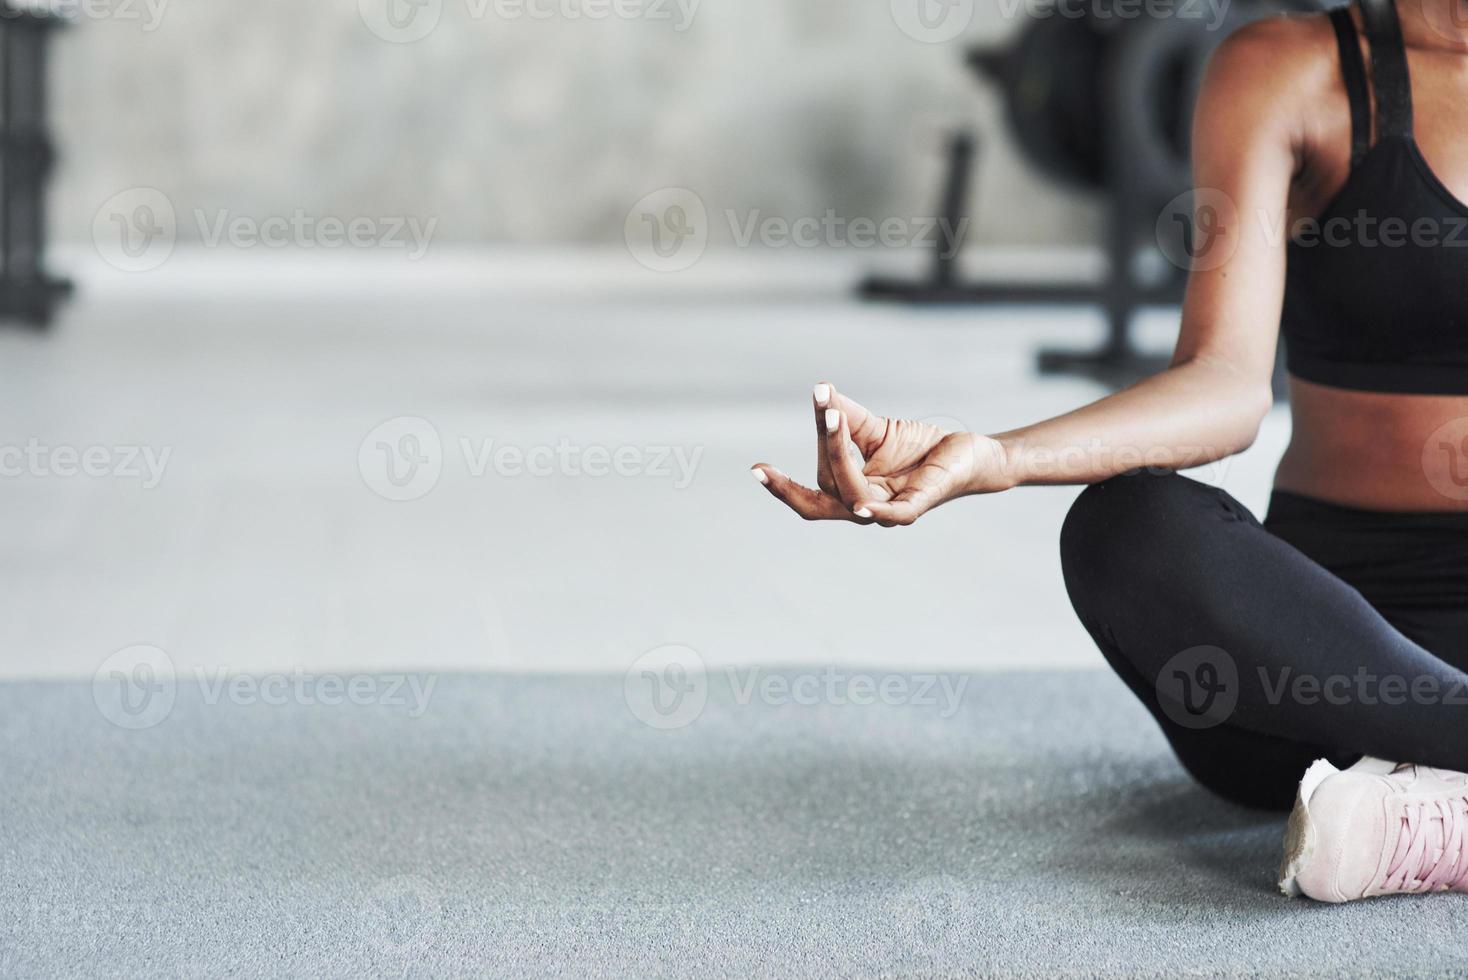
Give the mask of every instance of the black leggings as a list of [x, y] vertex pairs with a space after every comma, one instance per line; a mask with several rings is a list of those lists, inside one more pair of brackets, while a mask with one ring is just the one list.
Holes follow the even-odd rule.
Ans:
[[1468, 514], [1387, 514], [1346, 508], [1276, 491], [1266, 525], [1225, 492], [1177, 475], [1136, 474], [1117, 477], [1083, 491], [1061, 531], [1064, 577], [1075, 610], [1113, 668], [1155, 716], [1184, 767], [1201, 783], [1228, 799], [1251, 806], [1287, 808], [1304, 768], [1320, 757], [1346, 765], [1365, 755], [1468, 771], [1468, 525]]

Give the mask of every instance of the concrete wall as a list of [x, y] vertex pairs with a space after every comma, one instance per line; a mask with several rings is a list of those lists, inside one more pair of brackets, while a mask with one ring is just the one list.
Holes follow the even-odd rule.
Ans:
[[[61, 240], [86, 240], [100, 205], [131, 187], [158, 187], [180, 210], [179, 240], [187, 242], [201, 234], [195, 213], [256, 219], [302, 211], [314, 218], [410, 215], [438, 219], [436, 240], [453, 242], [615, 242], [630, 207], [649, 191], [672, 185], [695, 189], [714, 214], [910, 218], [930, 214], [939, 172], [938, 135], [946, 126], [965, 123], [999, 137], [986, 151], [981, 170], [974, 241], [1028, 243], [1073, 242], [1094, 230], [1094, 209], [1054, 191], [1030, 173], [1002, 136], [998, 100], [960, 65], [967, 43], [1000, 39], [1017, 30], [1020, 16], [1005, 16], [996, 0], [957, 0], [936, 34], [911, 19], [915, 0], [615, 0], [634, 16], [590, 17], [613, 0], [50, 0], [74, 7], [78, 23], [58, 38], [53, 81], [57, 134], [64, 154], [52, 202], [55, 234]], [[911, 33], [939, 36], [952, 24], [964, 28], [947, 43], [927, 43]], [[723, 218], [714, 222], [714, 242], [729, 240]], [[386, 3], [396, 4], [398, 21], [388, 21]]]

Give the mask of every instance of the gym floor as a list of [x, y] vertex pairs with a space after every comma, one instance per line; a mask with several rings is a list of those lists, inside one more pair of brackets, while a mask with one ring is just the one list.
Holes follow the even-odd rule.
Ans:
[[[0, 975], [945, 975], [1393, 973], [1462, 965], [1463, 900], [1392, 900], [1335, 909], [1288, 901], [1271, 891], [1281, 822], [1220, 803], [1194, 788], [1072, 618], [1061, 586], [1054, 539], [1074, 489], [1039, 489], [955, 505], [900, 532], [805, 524], [783, 512], [746, 474], [756, 459], [810, 474], [809, 385], [825, 377], [878, 410], [998, 431], [1097, 395], [1090, 381], [1033, 376], [1035, 347], [1094, 343], [1097, 317], [1063, 309], [916, 310], [856, 304], [848, 289], [862, 269], [846, 257], [715, 255], [674, 279], [639, 274], [621, 252], [439, 253], [413, 269], [351, 261], [222, 260], [183, 250], [153, 276], [128, 277], [71, 255], [86, 284], [53, 335], [0, 334], [1, 444], [35, 449], [1, 485], [0, 662]], [[672, 645], [707, 671], [703, 701], [670, 722], [638, 697], [646, 655]], [[1289, 423], [1276, 411], [1249, 454], [1201, 474], [1260, 510]], [[429, 481], [389, 480], [376, 452], [410, 433]], [[119, 707], [117, 678], [149, 680], [168, 697]], [[105, 451], [91, 475], [71, 472], [64, 448]], [[137, 675], [137, 649], [162, 652], [170, 672]], [[1159, 314], [1142, 332], [1165, 349], [1169, 315]]]

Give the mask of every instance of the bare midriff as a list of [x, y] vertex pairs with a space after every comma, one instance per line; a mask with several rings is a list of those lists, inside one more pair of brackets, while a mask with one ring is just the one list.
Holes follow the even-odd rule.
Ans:
[[1468, 512], [1468, 396], [1382, 394], [1333, 388], [1291, 378], [1292, 439], [1276, 473], [1276, 488], [1343, 506], [1389, 512]]

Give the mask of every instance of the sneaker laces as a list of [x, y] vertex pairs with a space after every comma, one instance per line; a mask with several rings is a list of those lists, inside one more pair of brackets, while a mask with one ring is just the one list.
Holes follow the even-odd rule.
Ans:
[[1403, 826], [1392, 858], [1388, 864], [1387, 885], [1392, 890], [1414, 892], [1468, 890], [1468, 829], [1468, 794], [1464, 796], [1408, 803], [1404, 807], [1402, 819]]

